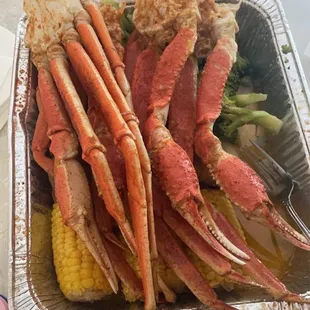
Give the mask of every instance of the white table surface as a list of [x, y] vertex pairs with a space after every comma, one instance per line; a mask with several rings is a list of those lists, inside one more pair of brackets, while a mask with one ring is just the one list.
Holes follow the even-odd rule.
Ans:
[[[5, 126], [0, 133], [0, 294], [7, 296], [7, 274], [8, 246], [7, 242], [8, 238], [8, 225], [9, 219], [1, 215], [8, 214], [8, 210], [9, 206], [8, 201], [8, 169], [6, 164], [8, 159], [7, 138], [7, 129]], [[310, 0], [282, 0], [285, 11], [300, 57], [309, 85], [310, 83], [310, 20], [309, 16], [310, 10]], [[22, 0], [0, 0], [0, 25], [15, 33], [18, 21], [22, 13]], [[1, 42], [1, 44], [5, 44], [5, 42]]]

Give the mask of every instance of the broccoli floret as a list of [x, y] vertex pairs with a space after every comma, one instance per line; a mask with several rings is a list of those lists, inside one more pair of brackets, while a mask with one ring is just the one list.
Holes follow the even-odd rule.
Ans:
[[234, 66], [238, 71], [240, 74], [245, 75], [248, 70], [250, 66], [250, 63], [248, 59], [244, 57], [240, 56], [239, 52], [238, 54], [237, 52], [237, 60]]
[[225, 95], [229, 97], [235, 95], [239, 88], [240, 77], [238, 73], [237, 73], [232, 70], [230, 74], [226, 83], [225, 90]]
[[225, 96], [227, 95], [225, 93], [223, 96], [222, 102], [223, 100], [223, 105], [235, 105], [235, 101], [231, 99], [232, 97]]
[[226, 128], [228, 128], [231, 123], [231, 121], [220, 116], [216, 121], [214, 125], [213, 131], [214, 133], [218, 138], [223, 139], [233, 144], [237, 144], [238, 132], [236, 129], [233, 133], [233, 131], [227, 131]]
[[225, 138], [232, 143], [236, 143], [237, 138], [238, 134], [237, 129], [242, 126], [248, 124], [253, 124], [261, 126], [268, 130], [272, 135], [277, 135], [282, 127], [283, 122], [277, 118], [264, 111], [258, 111], [252, 110], [245, 108], [249, 105], [257, 102], [264, 101], [268, 98], [266, 94], [262, 94], [250, 93], [252, 94], [236, 95], [231, 97], [227, 97], [224, 93], [223, 100], [223, 105], [222, 112], [220, 116], [216, 122], [214, 128], [214, 132], [217, 136], [221, 138]]
[[227, 96], [231, 96], [235, 95], [239, 88], [241, 79], [249, 74], [251, 69], [250, 63], [248, 59], [241, 57], [238, 52], [237, 56], [237, 60], [235, 64], [234, 64], [232, 68], [229, 76], [226, 83], [225, 89], [225, 93]]
[[273, 135], [277, 135], [282, 127], [283, 123], [282, 121], [264, 111], [256, 111], [245, 108], [254, 103], [265, 101], [268, 95], [252, 93], [250, 94], [237, 95], [240, 84], [245, 82], [251, 84], [249, 75], [251, 70], [251, 67], [249, 61], [238, 54], [236, 63], [233, 66], [225, 87], [223, 98], [223, 107], [222, 112], [215, 124], [214, 128], [214, 132], [219, 138], [224, 138], [233, 143], [236, 142], [238, 135], [237, 129], [247, 124], [255, 124], [263, 127]]
[[292, 52], [292, 47], [288, 45], [282, 45], [281, 47], [282, 49], [282, 53], [286, 55], [287, 54]]
[[223, 120], [219, 126], [222, 132], [225, 137], [230, 138], [234, 136], [238, 128], [246, 124], [252, 124], [261, 126], [268, 130], [272, 135], [277, 135], [280, 131], [283, 125], [282, 121], [276, 117], [264, 111], [257, 111], [231, 105], [224, 104], [221, 115], [222, 120]]

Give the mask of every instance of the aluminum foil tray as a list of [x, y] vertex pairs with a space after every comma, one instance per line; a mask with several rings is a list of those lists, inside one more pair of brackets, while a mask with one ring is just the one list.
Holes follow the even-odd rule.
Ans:
[[[52, 260], [50, 221], [52, 199], [51, 190], [46, 176], [33, 160], [30, 149], [37, 113], [36, 106], [33, 97], [36, 84], [36, 72], [30, 61], [30, 52], [26, 47], [24, 42], [27, 19], [22, 16], [17, 32], [9, 125], [11, 205], [11, 232], [9, 262], [9, 308], [30, 310], [39, 309], [65, 309], [69, 310], [94, 309], [126, 309], [134, 306], [127, 304], [117, 296], [93, 304], [73, 303], [66, 300], [58, 288]], [[266, 110], [284, 120], [285, 125], [279, 136], [273, 139], [268, 139], [267, 146], [274, 157], [299, 181], [300, 189], [294, 196], [294, 202], [300, 215], [309, 226], [310, 222], [310, 171], [309, 167], [310, 109], [310, 96], [298, 56], [280, 2], [275, 0], [245, 0], [237, 16], [240, 29], [238, 40], [241, 54], [247, 56], [253, 64], [255, 73], [260, 82], [261, 91], [268, 94], [268, 102], [265, 106]], [[218, 291], [219, 298], [241, 309], [309, 309], [306, 305], [289, 305], [284, 302], [273, 302], [270, 296], [266, 295], [263, 290], [256, 289], [235, 290], [230, 293]], [[289, 270], [282, 279], [289, 289], [310, 298], [310, 252], [296, 249]], [[175, 305], [161, 305], [160, 308], [171, 309], [205, 309], [190, 293], [179, 297]], [[286, 44], [292, 47], [292, 52], [286, 55], [282, 54], [281, 46]]]

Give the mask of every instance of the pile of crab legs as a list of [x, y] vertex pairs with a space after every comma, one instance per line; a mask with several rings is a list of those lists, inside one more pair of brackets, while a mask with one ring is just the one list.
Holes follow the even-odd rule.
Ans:
[[[219, 274], [235, 282], [264, 287], [274, 298], [296, 302], [308, 302], [301, 297], [288, 291], [284, 285], [258, 260], [226, 218], [202, 198], [196, 172], [193, 165], [194, 147], [196, 153], [208, 167], [214, 179], [227, 196], [249, 219], [257, 221], [276, 231], [293, 244], [309, 251], [310, 246], [306, 239], [286, 223], [274, 209], [261, 180], [247, 165], [237, 158], [224, 152], [218, 139], [212, 132], [213, 125], [220, 113], [223, 88], [236, 56], [237, 48], [234, 35], [219, 34], [214, 48], [208, 57], [197, 93], [197, 61], [193, 54], [197, 33], [196, 27], [188, 27], [185, 23], [163, 51], [153, 46], [144, 49], [140, 43], [142, 34], [135, 32], [128, 42], [125, 58], [129, 73], [125, 76], [125, 67], [114, 47], [103, 17], [96, 3], [82, 0], [82, 6], [74, 14], [74, 21], [62, 30], [61, 41], [50, 46], [40, 61], [36, 62], [38, 70], [38, 85], [37, 100], [40, 111], [32, 145], [34, 158], [53, 180], [55, 193], [65, 223], [72, 228], [87, 246], [107, 278], [115, 293], [118, 289], [118, 277], [144, 299], [146, 309], [155, 309], [159, 292], [163, 293], [166, 301], [173, 302], [176, 296], [157, 274], [157, 260], [159, 254], [200, 301], [214, 309], [233, 309], [216, 298], [216, 294], [182, 250], [170, 229], [206, 263]], [[122, 245], [113, 232], [113, 220], [117, 224], [129, 249], [137, 256], [141, 275], [141, 282], [123, 258], [121, 251]], [[94, 182], [89, 181], [81, 163], [79, 146], [82, 150], [82, 159], [90, 165]], [[240, 264], [253, 281], [233, 270], [230, 261]], [[136, 9], [143, 10], [143, 3], [137, 2]], [[46, 156], [47, 149], [53, 154], [53, 159]], [[169, 112], [169, 121], [166, 127]]]

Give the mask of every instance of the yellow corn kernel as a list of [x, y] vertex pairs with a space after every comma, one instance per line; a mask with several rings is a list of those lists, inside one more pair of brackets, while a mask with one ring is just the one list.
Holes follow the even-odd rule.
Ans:
[[87, 279], [92, 277], [92, 269], [81, 269], [80, 274], [82, 279]]
[[81, 278], [79, 273], [78, 272], [74, 272], [70, 274], [70, 279], [72, 283], [74, 283], [80, 281]]
[[95, 285], [99, 288], [103, 290], [105, 289], [105, 285], [103, 280], [102, 282], [102, 279], [99, 278], [95, 280]]
[[66, 276], [70, 274], [70, 271], [69, 267], [63, 267], [62, 270], [62, 274]]
[[93, 263], [87, 262], [82, 261], [81, 266], [79, 267], [86, 269], [92, 269], [93, 267]]
[[74, 266], [79, 265], [81, 264], [81, 260], [78, 258], [69, 258], [68, 261], [68, 266]]
[[71, 290], [75, 292], [76, 294], [81, 296], [83, 292], [83, 291], [79, 282], [74, 282], [76, 283], [72, 283], [71, 288]]
[[76, 272], [80, 272], [78, 271], [82, 268], [81, 267], [77, 265], [75, 266], [70, 266], [68, 267], [69, 269], [70, 274], [71, 273]]
[[70, 255], [70, 258], [79, 258], [80, 256], [80, 252], [78, 250], [74, 250]]
[[69, 267], [68, 260], [66, 257], [65, 258], [64, 257], [62, 261], [60, 261], [60, 262], [63, 267]]
[[101, 277], [102, 271], [99, 269], [94, 268], [92, 272], [93, 279], [94, 277], [96, 279]]
[[[91, 255], [87, 249], [86, 250], [83, 250], [82, 255], [83, 255], [82, 258], [82, 262], [86, 262], [93, 263], [94, 261], [93, 257]], [[86, 251], [87, 250], [87, 253]]]
[[93, 279], [91, 278], [87, 278], [89, 279], [82, 279], [82, 280], [81, 282], [84, 287], [84, 288], [88, 289], [93, 287], [94, 285], [95, 284]]
[[55, 203], [52, 214], [52, 242], [55, 270], [56, 268], [57, 279], [60, 285], [60, 289], [67, 298], [73, 301], [93, 301], [98, 300], [105, 296], [114, 293], [99, 266], [95, 261], [86, 247], [73, 230], [65, 225], [62, 219], [59, 207]]

